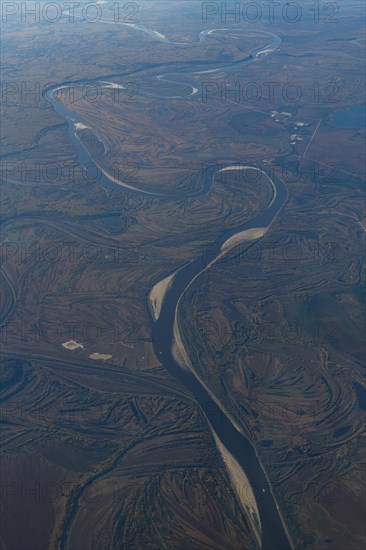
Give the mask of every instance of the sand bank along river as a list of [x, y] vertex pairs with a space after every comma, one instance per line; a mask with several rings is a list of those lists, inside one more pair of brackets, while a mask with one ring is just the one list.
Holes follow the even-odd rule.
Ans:
[[[281, 180], [273, 174], [269, 175], [263, 170], [259, 171], [266, 175], [273, 190], [272, 199], [265, 209], [249, 222], [225, 232], [211, 244], [218, 253], [212, 258], [197, 257], [173, 273], [168, 274], [154, 285], [149, 295], [149, 305], [152, 316], [152, 330], [155, 353], [164, 366], [168, 370], [190, 389], [207, 418], [207, 422], [227, 470], [234, 490], [248, 519], [256, 545], [266, 550], [286, 550], [292, 548], [286, 527], [273, 495], [269, 481], [252, 444], [244, 431], [224, 408], [217, 397], [209, 390], [195, 372], [187, 350], [182, 340], [179, 313], [179, 303], [186, 290], [203, 271], [212, 267], [216, 261], [239, 243], [254, 241], [264, 236], [286, 200], [287, 191]], [[46, 90], [45, 95], [59, 114], [68, 122], [68, 132], [77, 152], [81, 166], [97, 166], [96, 162], [78, 139], [76, 133], [78, 129], [87, 128], [93, 133], [92, 128], [57, 100], [57, 91], [65, 87], [93, 83], [108, 87], [120, 86], [109, 81], [93, 79], [87, 81], [66, 82]], [[277, 35], [263, 31], [249, 31], [254, 35], [270, 38], [270, 42], [254, 50], [242, 60], [225, 65], [195, 72], [191, 74], [205, 74], [260, 61], [263, 57], [273, 54], [279, 47], [281, 40]], [[183, 198], [182, 193], [169, 195], [143, 191], [142, 187], [129, 185], [112, 177], [104, 170], [99, 167], [102, 173], [100, 182], [104, 185], [119, 185], [122, 192], [131, 192], [173, 200]], [[159, 42], [180, 44], [172, 41], [160, 33], [140, 26], [124, 23], [136, 31], [147, 34]], [[202, 178], [206, 182], [195, 196], [209, 193], [216, 175], [223, 169], [213, 166], [208, 169], [213, 178]], [[155, 74], [154, 79], [176, 84], [179, 89], [181, 82], [175, 78], [179, 73]], [[198, 43], [217, 32], [224, 36], [227, 29], [213, 29], [199, 33]], [[190, 94], [172, 96], [188, 100], [198, 92], [192, 85]], [[244, 169], [241, 165], [228, 166], [225, 170]], [[253, 171], [259, 169], [253, 166], [246, 166]], [[144, 93], [164, 99], [168, 97]]]

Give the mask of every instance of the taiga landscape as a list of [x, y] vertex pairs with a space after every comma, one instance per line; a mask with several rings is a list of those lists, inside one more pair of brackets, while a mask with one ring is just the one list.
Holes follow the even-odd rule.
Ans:
[[146, 0], [134, 2], [29, 2], [1, 3], [1, 311], [0, 315], [1, 385], [0, 550], [359, 550], [365, 546], [365, 240], [365, 7], [363, 2], [203, 2], [196, 0]]

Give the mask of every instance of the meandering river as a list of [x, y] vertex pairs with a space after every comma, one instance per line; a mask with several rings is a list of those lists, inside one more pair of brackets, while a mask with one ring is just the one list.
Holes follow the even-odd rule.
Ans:
[[[181, 267], [170, 281], [159, 309], [159, 316], [152, 321], [152, 331], [155, 353], [164, 366], [194, 394], [206, 417], [220, 451], [225, 460], [230, 476], [234, 470], [241, 470], [243, 475], [236, 478], [247, 480], [255, 499], [246, 510], [256, 544], [264, 550], [286, 550], [291, 548], [286, 526], [276, 503], [269, 481], [251, 442], [220, 403], [218, 397], [211, 394], [193, 370], [189, 371], [178, 363], [173, 352], [174, 330], [179, 324], [179, 303], [185, 292], [196, 278], [222, 255], [222, 245], [235, 234], [255, 228], [268, 229], [279, 212], [287, 197], [286, 187], [277, 176], [262, 169], [273, 189], [272, 197], [266, 208], [250, 221], [226, 231], [218, 238], [212, 242], [212, 249], [217, 251], [216, 255], [205, 258], [201, 255]], [[90, 124], [80, 118], [57, 99], [57, 94], [63, 87], [84, 85], [90, 82], [106, 87], [117, 86], [112, 82], [101, 80], [79, 80], [52, 87], [45, 91], [45, 96], [52, 104], [57, 113], [68, 122], [68, 133], [76, 149], [81, 167], [98, 167], [102, 185], [119, 185], [122, 192], [132, 192], [171, 200], [183, 198], [182, 193], [168, 194], [148, 192], [142, 187], [118, 180], [106, 172], [83, 146], [77, 135], [77, 128], [87, 128], [97, 136]], [[212, 73], [257, 62], [264, 56], [272, 54], [278, 49], [281, 41], [277, 35], [263, 31], [251, 32], [251, 34], [266, 37], [267, 43], [260, 48], [256, 48], [242, 60], [212, 68], [212, 62], [209, 68], [189, 73], [198, 74]], [[202, 189], [188, 196], [209, 194], [217, 174], [222, 170], [222, 166], [211, 166], [204, 175]], [[159, 32], [141, 26], [124, 23], [113, 23], [106, 21], [104, 23], [121, 24], [131, 28], [137, 32], [147, 34], [154, 40], [170, 44], [187, 44], [171, 41]], [[178, 72], [153, 75], [157, 82], [164, 81], [181, 89], [183, 83], [179, 78]], [[197, 42], [201, 42], [216, 33], [225, 34], [229, 29], [212, 29], [203, 31], [199, 34]], [[199, 91], [192, 85], [190, 94], [169, 96], [190, 100]], [[238, 165], [229, 165], [226, 170], [242, 169], [246, 159], [238, 159]], [[239, 493], [244, 491], [248, 494], [247, 487], [234, 487], [240, 501], [244, 502]], [[139, 91], [142, 95], [165, 98], [168, 96]], [[257, 170], [256, 166], [247, 166], [246, 169]]]

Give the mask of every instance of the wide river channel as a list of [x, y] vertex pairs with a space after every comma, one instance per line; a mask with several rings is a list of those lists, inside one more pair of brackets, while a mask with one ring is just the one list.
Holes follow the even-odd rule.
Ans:
[[[152, 331], [155, 353], [166, 369], [184, 384], [194, 395], [207, 417], [208, 422], [216, 437], [240, 466], [247, 478], [253, 490], [260, 521], [260, 540], [257, 539], [258, 546], [265, 550], [287, 550], [292, 548], [285, 524], [281, 516], [264, 470], [250, 440], [238, 429], [224, 410], [210, 395], [193, 371], [189, 372], [178, 364], [173, 355], [172, 349], [174, 325], [179, 301], [195, 277], [216, 259], [213, 255], [207, 258], [201, 255], [181, 267], [176, 273], [165, 295], [158, 318], [152, 321]], [[221, 246], [228, 238], [241, 231], [257, 228], [269, 228], [287, 198], [287, 189], [281, 180], [273, 173], [269, 174], [262, 168], [270, 181], [273, 189], [272, 200], [266, 208], [250, 221], [223, 232], [221, 236], [212, 242], [212, 250], [217, 250], [217, 258]], [[85, 124], [93, 132], [89, 123], [80, 119], [57, 99], [57, 92], [60, 88], [91, 83], [96, 84], [98, 80], [81, 81], [67, 82], [51, 87], [45, 92], [45, 96], [51, 103], [56, 112], [68, 122], [68, 133], [76, 149], [80, 165], [89, 169], [95, 161], [77, 138], [75, 123]], [[262, 57], [275, 53], [281, 42], [280, 38], [272, 33], [258, 30], [257, 35], [266, 38], [266, 45], [254, 50], [242, 60], [212, 69], [212, 61], [209, 69], [191, 72], [197, 74], [210, 73], [259, 61]], [[182, 194], [171, 195], [147, 192], [142, 188], [115, 181], [104, 172], [100, 176], [99, 181], [104, 185], [121, 187], [121, 192], [144, 194], [149, 197], [154, 196], [167, 201], [183, 198]], [[137, 25], [123, 24], [135, 31], [147, 34], [155, 41], [177, 44], [160, 33]], [[210, 167], [209, 171], [210, 177], [204, 177], [202, 187], [195, 195], [202, 195], [209, 193], [217, 173], [223, 165]], [[155, 74], [154, 80], [163, 80], [173, 86], [176, 81], [178, 89], [182, 87], [182, 82], [177, 79], [178, 72], [167, 74]], [[218, 32], [222, 36], [229, 29], [213, 29], [199, 34], [198, 42], [202, 42]], [[189, 101], [197, 92], [193, 85], [192, 92], [181, 97]], [[245, 159], [236, 159], [239, 166], [245, 164]], [[101, 85], [111, 86], [105, 79], [99, 81]], [[149, 96], [167, 98], [157, 94], [145, 93]], [[232, 169], [237, 169], [233, 162]], [[256, 170], [254, 166], [248, 168]], [[184, 72], [185, 79], [188, 73]]]

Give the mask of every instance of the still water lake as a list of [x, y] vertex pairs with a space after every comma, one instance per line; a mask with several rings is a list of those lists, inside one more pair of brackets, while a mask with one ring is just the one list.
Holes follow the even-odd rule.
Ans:
[[350, 108], [337, 111], [332, 114], [332, 125], [339, 128], [364, 128], [366, 124], [366, 104], [355, 106]]

